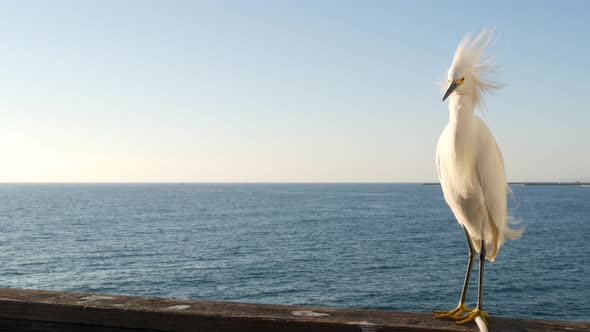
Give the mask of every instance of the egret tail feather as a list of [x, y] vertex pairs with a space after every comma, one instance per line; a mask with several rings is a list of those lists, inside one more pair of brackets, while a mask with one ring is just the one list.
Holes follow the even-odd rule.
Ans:
[[505, 238], [511, 240], [515, 240], [521, 238], [521, 237], [524, 232], [524, 226], [521, 226], [521, 227], [517, 229], [513, 229], [508, 226], [511, 225], [515, 225], [520, 223], [520, 221], [519, 221], [513, 217], [509, 216], [507, 218], [508, 223], [504, 229], [504, 230], [503, 234]]

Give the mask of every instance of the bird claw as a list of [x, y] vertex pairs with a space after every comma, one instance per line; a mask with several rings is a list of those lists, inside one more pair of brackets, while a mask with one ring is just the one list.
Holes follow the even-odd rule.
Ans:
[[455, 309], [448, 311], [433, 311], [434, 315], [433, 316], [434, 319], [438, 319], [447, 318], [456, 319], [464, 316], [461, 315], [466, 312], [471, 312], [476, 309], [474, 308], [468, 308], [462, 303], [460, 303]]
[[465, 315], [452, 317], [455, 321], [456, 326], [457, 325], [462, 325], [470, 322], [475, 320], [476, 317], [481, 317], [484, 323], [487, 325], [487, 323], [486, 318], [490, 316], [490, 314], [486, 313], [482, 310], [478, 308], [475, 308], [475, 309], [469, 312]]

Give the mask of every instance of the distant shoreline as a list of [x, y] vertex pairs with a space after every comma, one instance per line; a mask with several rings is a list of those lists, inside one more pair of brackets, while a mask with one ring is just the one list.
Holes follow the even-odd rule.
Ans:
[[[509, 182], [509, 185], [515, 185], [536, 186], [590, 186], [590, 182]], [[423, 183], [423, 185], [440, 185], [440, 183], [436, 182], [430, 182], [426, 183]]]
[[[79, 185], [94, 185], [98, 186], [121, 185], [194, 185], [440, 185], [440, 182], [0, 182], [0, 186], [11, 185], [21, 185], [25, 186], [38, 185], [42, 186], [47, 185], [58, 185], [62, 186]], [[509, 182], [510, 185], [543, 186], [590, 186], [590, 182], [586, 181], [580, 182]]]

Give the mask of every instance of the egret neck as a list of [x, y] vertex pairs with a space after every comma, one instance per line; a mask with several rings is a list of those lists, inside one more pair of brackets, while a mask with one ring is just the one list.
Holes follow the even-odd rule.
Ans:
[[470, 163], [469, 159], [476, 157], [473, 150], [475, 146], [473, 140], [476, 136], [474, 131], [475, 127], [475, 121], [473, 100], [471, 96], [463, 94], [456, 94], [449, 99], [449, 126], [452, 131], [451, 139], [453, 140], [453, 144], [451, 145], [454, 149], [454, 158], [464, 164], [465, 162]]

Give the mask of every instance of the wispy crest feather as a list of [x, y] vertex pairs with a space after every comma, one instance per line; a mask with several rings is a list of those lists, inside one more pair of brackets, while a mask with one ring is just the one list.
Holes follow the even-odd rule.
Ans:
[[461, 41], [456, 50], [453, 60], [453, 66], [459, 66], [471, 72], [473, 80], [475, 92], [473, 101], [476, 106], [478, 105], [485, 109], [485, 103], [483, 98], [486, 93], [493, 94], [494, 91], [499, 89], [505, 85], [490, 80], [488, 76], [492, 73], [496, 71], [497, 67], [494, 62], [494, 58], [493, 54], [487, 55], [485, 53], [487, 49], [493, 42], [493, 38], [494, 29], [484, 29], [474, 40], [471, 33], [467, 34], [465, 38]]

